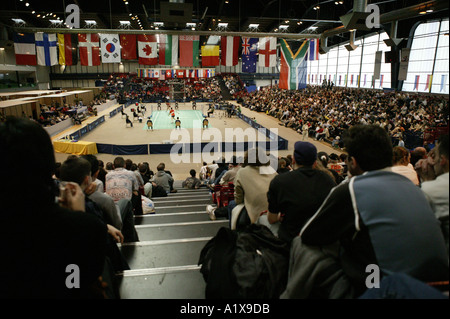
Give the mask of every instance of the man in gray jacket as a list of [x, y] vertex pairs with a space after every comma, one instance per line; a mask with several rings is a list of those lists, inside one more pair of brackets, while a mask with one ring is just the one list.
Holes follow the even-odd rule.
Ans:
[[164, 163], [162, 163], [157, 166], [157, 172], [154, 176], [151, 181], [162, 187], [167, 192], [165, 193], [170, 193], [170, 183], [174, 181], [173, 177], [165, 172], [165, 167]]

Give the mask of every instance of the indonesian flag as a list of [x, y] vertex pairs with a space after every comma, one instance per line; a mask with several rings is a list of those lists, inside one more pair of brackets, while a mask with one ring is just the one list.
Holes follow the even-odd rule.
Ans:
[[138, 48], [139, 64], [148, 65], [156, 65], [158, 62], [158, 58], [157, 41], [155, 35], [138, 35]]
[[276, 65], [276, 56], [277, 50], [276, 52], [277, 39], [274, 37], [266, 37], [264, 38], [260, 38], [259, 45], [259, 63], [258, 63], [260, 67], [275, 67]]
[[222, 36], [221, 39], [221, 50], [222, 54], [221, 65], [228, 66], [234, 66], [238, 64], [238, 53], [239, 47], [240, 37], [226, 36]]
[[97, 66], [101, 63], [100, 59], [99, 48], [99, 34], [78, 34], [78, 43], [80, 54], [81, 65], [86, 66]]

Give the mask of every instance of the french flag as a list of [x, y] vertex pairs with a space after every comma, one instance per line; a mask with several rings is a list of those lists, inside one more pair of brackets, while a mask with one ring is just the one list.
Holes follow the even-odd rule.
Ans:
[[14, 36], [14, 44], [16, 63], [18, 65], [37, 65], [36, 53], [35, 42], [35, 35], [31, 33], [16, 33]]
[[309, 59], [310, 61], [319, 60], [319, 39], [311, 39], [309, 43]]

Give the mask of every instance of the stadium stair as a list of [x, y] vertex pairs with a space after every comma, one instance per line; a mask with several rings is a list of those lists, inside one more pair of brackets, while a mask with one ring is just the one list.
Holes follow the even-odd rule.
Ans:
[[233, 99], [231, 94], [228, 88], [225, 83], [225, 82], [221, 76], [217, 76], [218, 80], [221, 90], [222, 97], [223, 101], [231, 100]]
[[211, 195], [207, 189], [189, 190], [181, 188], [181, 181], [176, 181], [174, 187], [178, 189], [178, 193], [172, 193], [165, 197], [152, 199], [155, 205], [156, 214], [135, 216], [135, 222], [140, 241], [133, 243], [125, 243], [119, 246], [131, 269], [117, 275], [119, 284], [120, 298], [125, 299], [205, 299], [205, 283], [197, 263], [202, 249], [205, 245], [217, 232], [221, 226], [228, 227], [228, 220], [221, 220], [211, 221], [206, 212], [206, 206], [212, 202]]

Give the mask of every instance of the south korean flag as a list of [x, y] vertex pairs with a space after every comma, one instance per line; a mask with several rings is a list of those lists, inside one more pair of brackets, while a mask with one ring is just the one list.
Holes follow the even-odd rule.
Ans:
[[121, 63], [121, 54], [120, 43], [118, 34], [100, 34], [101, 51], [102, 63]]

